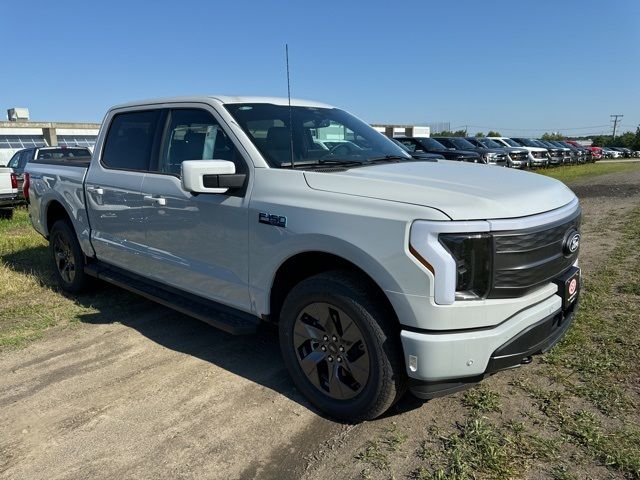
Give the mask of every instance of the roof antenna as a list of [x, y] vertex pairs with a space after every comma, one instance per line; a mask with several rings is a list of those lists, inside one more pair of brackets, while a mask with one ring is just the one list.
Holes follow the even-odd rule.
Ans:
[[289, 65], [288, 44], [285, 44], [286, 68], [287, 81], [288, 99], [289, 121], [290, 144], [291, 162], [291, 168], [295, 169], [294, 157], [293, 146], [293, 133], [292, 114], [291, 101], [290, 84]]

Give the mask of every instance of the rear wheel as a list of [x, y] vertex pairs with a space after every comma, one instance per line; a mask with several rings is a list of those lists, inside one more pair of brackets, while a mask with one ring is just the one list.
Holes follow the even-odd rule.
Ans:
[[64, 290], [71, 293], [75, 293], [79, 292], [87, 287], [89, 280], [84, 271], [84, 256], [74, 231], [67, 221], [63, 220], [59, 220], [51, 227], [49, 242], [50, 255], [54, 265], [54, 272], [59, 285]]
[[357, 421], [373, 419], [385, 412], [406, 390], [406, 377], [397, 324], [388, 307], [373, 296], [367, 289], [368, 282], [357, 276], [347, 272], [328, 272], [306, 279], [292, 289], [283, 305], [279, 326], [281, 350], [288, 369], [298, 389], [318, 408], [333, 417], [348, 421]]

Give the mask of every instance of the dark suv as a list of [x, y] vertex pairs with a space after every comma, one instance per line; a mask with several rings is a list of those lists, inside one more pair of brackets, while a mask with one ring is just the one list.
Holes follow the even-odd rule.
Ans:
[[523, 169], [529, 166], [528, 152], [525, 148], [506, 147], [486, 137], [468, 137], [465, 139], [477, 147], [504, 151], [508, 156], [507, 166], [514, 168], [518, 168]]
[[439, 142], [430, 137], [408, 137], [403, 136], [394, 138], [407, 147], [411, 152], [418, 151], [442, 155], [444, 159], [478, 163], [483, 163], [480, 155], [472, 149], [468, 151], [454, 150], [449, 149]]
[[416, 160], [421, 160], [432, 161], [443, 160], [446, 158], [440, 154], [429, 153], [411, 148], [406, 145], [395, 138], [391, 138], [391, 140], [408, 153]]
[[443, 144], [447, 148], [455, 150], [474, 151], [481, 155], [482, 163], [500, 166], [507, 166], [508, 156], [502, 149], [498, 149], [476, 146], [471, 143], [464, 138], [458, 137], [435, 137], [435, 140]]

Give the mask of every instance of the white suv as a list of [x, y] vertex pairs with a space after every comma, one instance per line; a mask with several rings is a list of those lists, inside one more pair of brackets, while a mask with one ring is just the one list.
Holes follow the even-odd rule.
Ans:
[[545, 167], [549, 165], [548, 151], [544, 148], [533, 146], [524, 145], [506, 137], [487, 137], [507, 147], [525, 148], [529, 153], [529, 165], [533, 167]]

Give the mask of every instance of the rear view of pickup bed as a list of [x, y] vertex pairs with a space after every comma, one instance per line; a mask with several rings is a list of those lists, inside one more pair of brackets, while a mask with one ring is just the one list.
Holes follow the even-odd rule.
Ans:
[[16, 175], [11, 168], [4, 167], [0, 167], [0, 219], [5, 218], [11, 218], [13, 215], [13, 208], [19, 203], [18, 196], [18, 188]]

